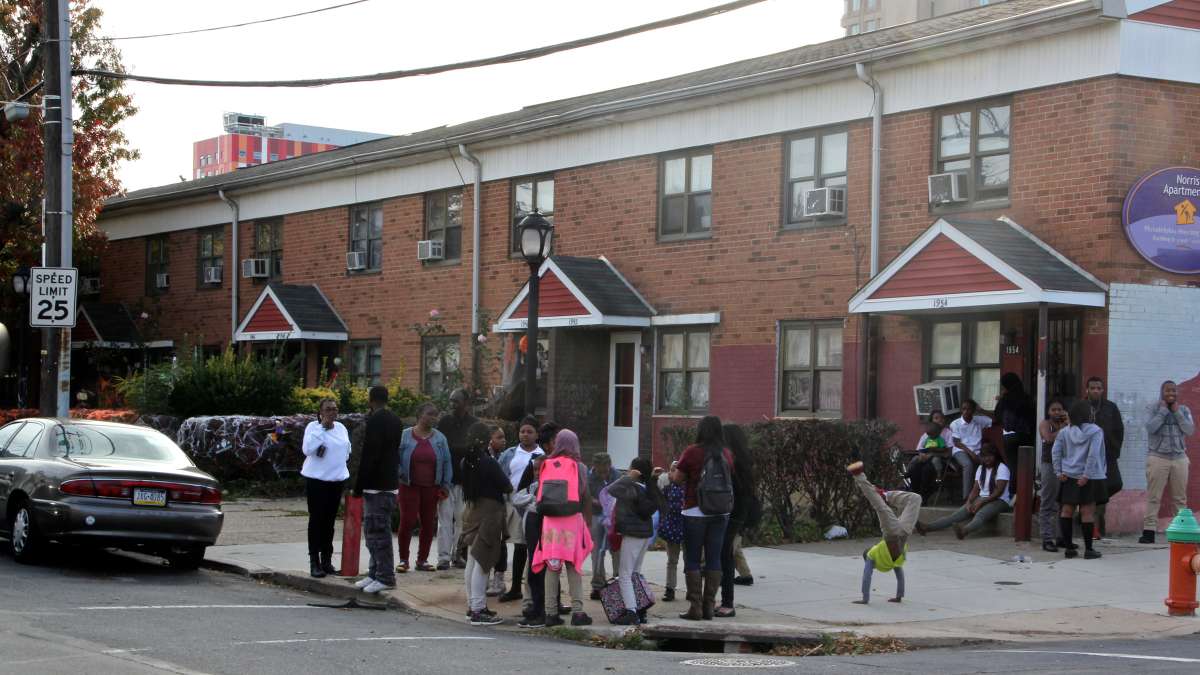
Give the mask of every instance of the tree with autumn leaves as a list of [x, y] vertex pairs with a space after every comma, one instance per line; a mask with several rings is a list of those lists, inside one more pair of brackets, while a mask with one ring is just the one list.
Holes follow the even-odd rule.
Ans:
[[[121, 80], [76, 75], [73, 79], [74, 119], [73, 179], [74, 199], [74, 255], [76, 266], [86, 267], [97, 259], [106, 239], [95, 223], [104, 201], [122, 190], [117, 174], [118, 163], [138, 158], [119, 126], [137, 111]], [[33, 107], [25, 120], [7, 124], [0, 115], [0, 283], [11, 290], [8, 281], [20, 266], [39, 264], [42, 236], [40, 228], [44, 154], [41, 110]], [[0, 101], [11, 101], [36, 88], [37, 92], [22, 99], [34, 105], [40, 104], [43, 69], [43, 0], [0, 0]], [[101, 10], [90, 5], [90, 0], [71, 0], [72, 67], [123, 71], [120, 52], [110, 42], [100, 37]]]

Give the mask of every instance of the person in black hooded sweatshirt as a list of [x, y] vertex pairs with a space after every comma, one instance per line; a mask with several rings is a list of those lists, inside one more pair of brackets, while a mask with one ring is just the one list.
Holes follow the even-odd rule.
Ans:
[[1019, 447], [1023, 445], [1034, 446], [1034, 435], [1036, 424], [1035, 404], [1024, 389], [1022, 381], [1016, 373], [1008, 372], [1003, 374], [1000, 381], [1001, 393], [996, 398], [996, 405], [993, 418], [1002, 425], [1004, 458], [1014, 478], [1018, 475]]

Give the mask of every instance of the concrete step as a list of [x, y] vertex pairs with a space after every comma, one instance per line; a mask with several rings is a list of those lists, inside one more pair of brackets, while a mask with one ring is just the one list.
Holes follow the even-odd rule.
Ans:
[[[999, 515], [980, 532], [983, 534], [1011, 537], [1013, 533], [1014, 515], [1012, 511]], [[939, 506], [935, 507], [921, 507], [920, 522], [927, 523], [952, 513], [957, 510], [958, 506]], [[954, 536], [953, 528], [949, 528], [936, 532], [931, 532], [929, 536], [949, 535]], [[1036, 534], [1036, 518], [1033, 518], [1034, 528]]]

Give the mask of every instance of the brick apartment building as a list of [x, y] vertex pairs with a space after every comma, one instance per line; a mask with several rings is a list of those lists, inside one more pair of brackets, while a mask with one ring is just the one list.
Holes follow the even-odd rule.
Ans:
[[[305, 360], [307, 382], [314, 383], [320, 364], [341, 356], [343, 374], [364, 382], [400, 377], [409, 388], [436, 389], [450, 369], [469, 369], [475, 333], [487, 335], [489, 387], [507, 381], [523, 320], [527, 265], [514, 255], [513, 224], [534, 205], [554, 219], [556, 255], [542, 269], [546, 415], [577, 430], [589, 449], [607, 448], [619, 462], [663, 448], [660, 429], [710, 412], [740, 423], [778, 416], [883, 417], [901, 424], [898, 440], [908, 445], [920, 434], [913, 386], [936, 379], [959, 380], [962, 392], [991, 409], [1001, 372], [1015, 370], [1033, 389], [1040, 306], [1046, 309], [1047, 390], [1051, 396], [1079, 396], [1089, 375], [1103, 376], [1126, 418], [1127, 438], [1120, 462], [1126, 488], [1109, 511], [1110, 528], [1141, 529], [1146, 438], [1140, 424], [1163, 379], [1177, 379], [1185, 402], [1200, 411], [1199, 349], [1191, 338], [1200, 323], [1200, 294], [1182, 242], [1144, 258], [1123, 230], [1123, 204], [1143, 176], [1162, 169], [1200, 165], [1200, 1], [1012, 0], [681, 76], [543, 105], [459, 125], [242, 170], [234, 174], [142, 190], [111, 200], [100, 218], [111, 242], [102, 265], [102, 297], [95, 314], [155, 307], [160, 341], [217, 347], [236, 339], [258, 346], [282, 339]], [[873, 91], [855, 65], [882, 89], [877, 274], [871, 268]], [[422, 337], [411, 329], [437, 309], [447, 334]], [[444, 260], [418, 261], [417, 241], [442, 240]], [[473, 332], [472, 277], [477, 252], [480, 314]], [[1191, 501], [1200, 505], [1200, 472], [1192, 472]], [[474, 189], [472, 156], [479, 160], [482, 188]], [[361, 269], [347, 269], [349, 252], [360, 252]], [[240, 276], [248, 264], [266, 278]]]

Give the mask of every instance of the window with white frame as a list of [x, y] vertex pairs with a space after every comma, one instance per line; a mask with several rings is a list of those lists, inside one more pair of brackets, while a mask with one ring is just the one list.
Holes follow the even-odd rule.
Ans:
[[[224, 230], [221, 226], [201, 230], [198, 237], [199, 243], [198, 260], [199, 282], [201, 286], [214, 287], [220, 286], [223, 275], [224, 257]], [[213, 282], [207, 281], [207, 269], [216, 268], [218, 281]]]
[[458, 336], [426, 336], [422, 338], [422, 392], [431, 396], [447, 394], [461, 383], [460, 365], [461, 349]]
[[522, 220], [535, 209], [553, 225], [554, 219], [554, 176], [543, 176], [538, 177], [517, 179], [513, 181], [512, 205], [513, 205], [511, 248], [512, 253], [521, 253], [519, 226]]
[[377, 340], [372, 341], [355, 341], [350, 344], [350, 372], [351, 380], [355, 386], [362, 387], [374, 386], [381, 383], [381, 374], [382, 352], [381, 343]]
[[842, 408], [843, 322], [786, 321], [780, 324], [779, 356], [780, 412], [786, 414], [806, 414], [826, 416], [840, 416]]
[[657, 364], [658, 372], [658, 409], [663, 412], [702, 413], [708, 410], [710, 383], [710, 329], [706, 327], [665, 330], [659, 331]]
[[992, 101], [937, 111], [937, 134], [935, 151], [938, 173], [960, 172], [966, 176], [968, 202], [1004, 199], [1009, 196], [1010, 168], [1011, 107], [1009, 103]]

